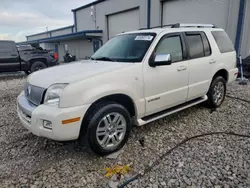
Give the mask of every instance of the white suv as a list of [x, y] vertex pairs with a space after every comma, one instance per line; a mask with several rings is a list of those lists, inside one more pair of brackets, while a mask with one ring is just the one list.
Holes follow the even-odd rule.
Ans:
[[111, 39], [88, 60], [43, 70], [31, 74], [27, 79], [24, 91], [18, 96], [18, 114], [23, 125], [35, 135], [59, 141], [74, 140], [79, 139], [80, 143], [87, 143], [94, 152], [100, 155], [104, 155], [118, 150], [124, 145], [128, 138], [133, 124], [140, 126], [205, 101], [209, 107], [216, 108], [220, 106], [225, 98], [226, 84], [235, 80], [238, 73], [236, 66], [236, 53], [231, 41], [223, 29], [217, 28], [207, 25], [185, 25], [176, 24], [168, 27], [152, 29], [123, 33]]

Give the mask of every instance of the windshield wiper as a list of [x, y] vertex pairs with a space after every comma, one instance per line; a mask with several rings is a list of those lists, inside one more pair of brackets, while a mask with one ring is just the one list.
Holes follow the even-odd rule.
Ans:
[[108, 57], [104, 57], [92, 58], [91, 56], [91, 60], [95, 60], [104, 61], [108, 61], [117, 62], [113, 59]]

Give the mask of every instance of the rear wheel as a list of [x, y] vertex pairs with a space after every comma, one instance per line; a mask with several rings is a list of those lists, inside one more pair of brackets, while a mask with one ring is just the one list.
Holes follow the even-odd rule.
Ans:
[[30, 71], [32, 74], [33, 72], [41, 70], [47, 68], [47, 65], [42, 62], [38, 61], [34, 62], [31, 66]]
[[208, 107], [213, 108], [218, 108], [223, 102], [225, 98], [226, 92], [226, 82], [224, 78], [220, 76], [218, 76], [213, 80], [208, 93], [208, 98], [207, 103]]
[[[127, 141], [131, 130], [132, 124], [131, 118], [129, 113], [126, 108], [119, 104], [112, 102], [104, 102], [106, 103], [99, 104], [94, 107], [88, 117], [89, 122], [88, 125], [81, 125], [84, 126], [88, 126], [84, 141], [87, 141], [89, 146], [96, 154], [101, 155], [106, 155], [114, 152], [122, 148]], [[80, 139], [83, 139], [83, 136], [81, 135]]]

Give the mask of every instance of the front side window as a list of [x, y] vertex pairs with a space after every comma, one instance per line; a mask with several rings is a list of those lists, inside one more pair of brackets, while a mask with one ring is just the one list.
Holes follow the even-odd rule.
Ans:
[[171, 56], [172, 62], [177, 62], [183, 60], [183, 53], [181, 40], [180, 36], [173, 36], [164, 39], [160, 42], [155, 52], [155, 55], [164, 54], [170, 54]]
[[126, 34], [117, 36], [111, 39], [93, 55], [92, 55], [91, 59], [98, 60], [108, 61], [125, 62], [141, 62], [146, 53], [153, 41], [156, 35], [155, 33], [134, 33], [132, 34]]

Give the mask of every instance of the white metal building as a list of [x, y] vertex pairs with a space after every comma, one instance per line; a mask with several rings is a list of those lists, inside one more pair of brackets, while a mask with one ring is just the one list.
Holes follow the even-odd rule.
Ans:
[[250, 56], [250, 0], [100, 0], [72, 10], [74, 17], [74, 24], [75, 25], [29, 36], [28, 35], [26, 43], [40, 43], [41, 46], [52, 49], [55, 48], [59, 53], [60, 61], [67, 50], [79, 59], [87, 57], [93, 54], [103, 42], [119, 33], [128, 31], [161, 26], [174, 23], [201, 23], [214, 24], [219, 27], [224, 28], [234, 43], [237, 51], [245, 57]]
[[[58, 52], [60, 62], [61, 61], [63, 61], [63, 57], [67, 51], [77, 57], [77, 59], [85, 59], [89, 57], [93, 52], [95, 50], [99, 48], [99, 43], [102, 44], [102, 40], [101, 39], [102, 35], [102, 31], [100, 30], [86, 30], [78, 32], [75, 32], [74, 26], [69, 26], [67, 27], [49, 31], [28, 36], [27, 37], [27, 41], [25, 42], [17, 43], [20, 44], [37, 44], [44, 49], [51, 50]], [[93, 43], [94, 44], [98, 44], [97, 45], [94, 50]]]

